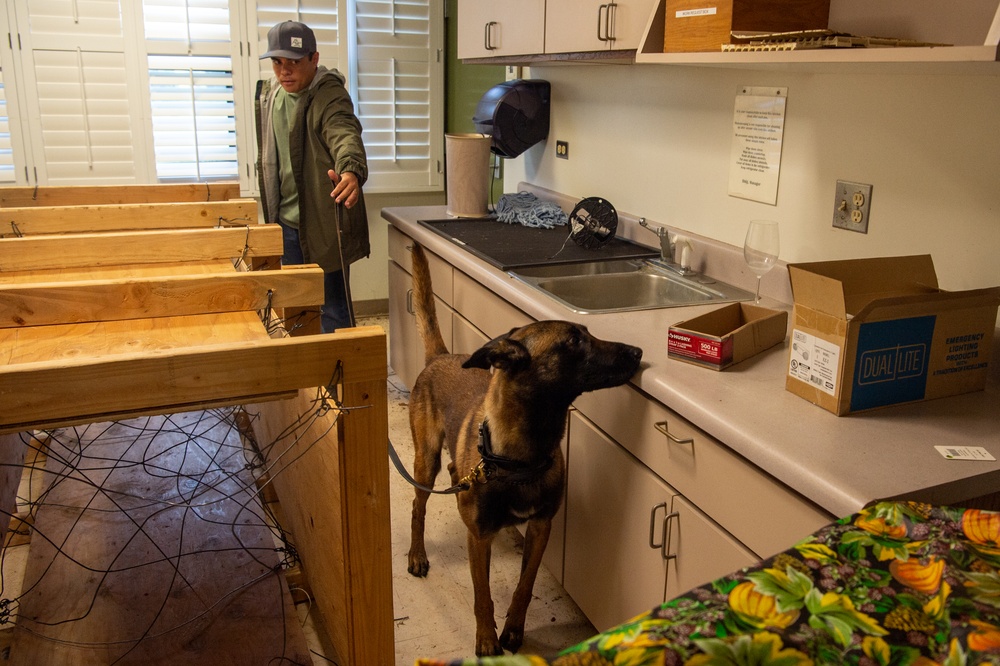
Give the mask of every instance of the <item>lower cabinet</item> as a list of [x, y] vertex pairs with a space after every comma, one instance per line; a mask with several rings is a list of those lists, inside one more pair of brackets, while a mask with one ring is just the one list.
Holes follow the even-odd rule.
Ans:
[[[389, 301], [389, 336], [390, 340], [389, 363], [393, 370], [406, 387], [411, 389], [425, 362], [423, 343], [420, 338], [412, 305], [412, 276], [391, 260], [388, 265]], [[437, 315], [443, 338], [448, 345], [452, 339], [452, 322], [453, 310], [439, 297], [435, 296], [435, 304]]]
[[757, 561], [757, 557], [715, 524], [645, 466], [607, 436], [576, 410], [570, 414], [565, 529], [563, 587], [601, 632], [695, 586]]

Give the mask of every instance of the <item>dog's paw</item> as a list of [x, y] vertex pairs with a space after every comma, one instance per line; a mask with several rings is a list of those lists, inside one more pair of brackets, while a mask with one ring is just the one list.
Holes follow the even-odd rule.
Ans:
[[495, 632], [491, 631], [489, 635], [477, 635], [476, 657], [481, 657], [498, 656], [503, 655], [504, 651], [500, 644], [497, 640]]
[[511, 627], [505, 625], [500, 637], [500, 645], [505, 649], [513, 653], [517, 653], [523, 642], [523, 627]]
[[429, 562], [425, 553], [415, 553], [411, 551], [408, 555], [408, 563], [407, 572], [416, 577], [426, 577], [429, 570]]

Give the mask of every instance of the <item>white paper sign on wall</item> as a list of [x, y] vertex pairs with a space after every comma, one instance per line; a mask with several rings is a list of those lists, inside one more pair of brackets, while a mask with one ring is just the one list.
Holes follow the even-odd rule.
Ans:
[[775, 205], [780, 167], [787, 88], [741, 87], [736, 97], [734, 113], [729, 186], [728, 195]]

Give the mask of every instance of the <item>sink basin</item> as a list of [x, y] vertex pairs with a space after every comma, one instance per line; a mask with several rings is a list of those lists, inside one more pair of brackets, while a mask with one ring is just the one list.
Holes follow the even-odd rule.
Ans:
[[700, 304], [722, 303], [753, 299], [752, 293], [699, 274], [681, 275], [652, 262], [644, 260], [586, 262], [577, 264], [532, 267], [509, 271], [511, 275], [546, 294], [574, 312], [588, 314], [664, 308]]

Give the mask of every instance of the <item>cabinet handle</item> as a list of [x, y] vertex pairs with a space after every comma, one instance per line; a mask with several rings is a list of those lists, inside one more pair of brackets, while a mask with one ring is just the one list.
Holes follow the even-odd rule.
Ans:
[[652, 507], [650, 518], [649, 545], [650, 549], [662, 549], [665, 539], [659, 543], [655, 543], [654, 536], [656, 525], [655, 517], [658, 510], [662, 508], [666, 512], [667, 502], [662, 502]]
[[680, 516], [678, 512], [672, 512], [664, 516], [663, 523], [663, 531], [664, 537], [661, 549], [661, 557], [666, 561], [678, 558], [676, 553], [668, 553], [672, 535], [672, 520], [675, 519], [679, 528]]
[[406, 295], [406, 309], [408, 313], [415, 316], [415, 311], [413, 307], [413, 290], [408, 288]]
[[490, 21], [485, 24], [484, 31], [484, 46], [486, 50], [496, 50], [497, 47], [492, 44], [493, 27], [497, 25], [497, 21]]
[[[599, 5], [598, 10], [597, 37], [600, 41], [605, 42], [615, 41], [614, 30], [614, 19], [616, 12], [617, 5], [614, 1], [609, 3]], [[602, 24], [604, 29], [604, 35], [602, 36], [601, 32]]]
[[606, 35], [607, 21], [606, 17], [609, 10], [609, 4], [602, 4], [598, 6], [597, 36], [598, 40], [603, 42], [607, 40], [606, 36], [603, 36], [601, 30], [603, 24], [605, 28], [605, 35]]
[[668, 429], [668, 425], [667, 421], [654, 423], [654, 428], [666, 436], [671, 441], [678, 444], [694, 444], [694, 439], [692, 438], [682, 439], [670, 433]]

